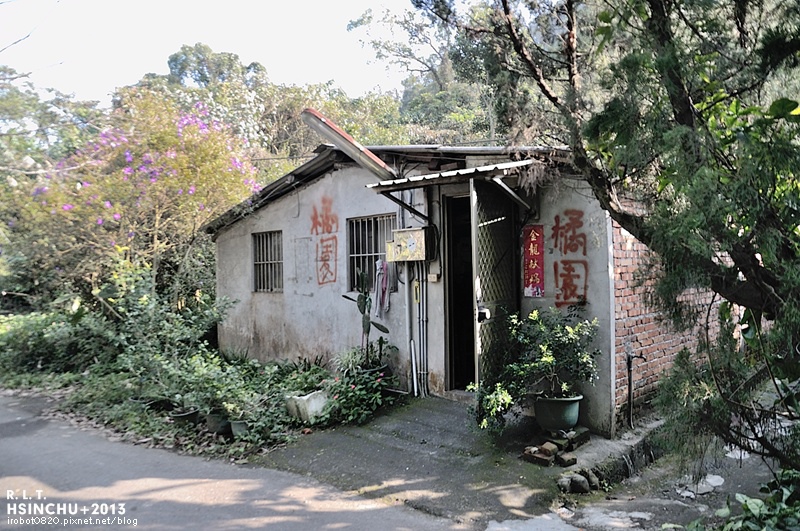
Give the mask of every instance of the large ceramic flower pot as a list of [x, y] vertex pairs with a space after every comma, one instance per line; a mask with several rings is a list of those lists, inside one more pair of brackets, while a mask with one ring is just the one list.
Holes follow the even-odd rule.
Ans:
[[578, 420], [580, 400], [584, 397], [581, 394], [574, 397], [564, 398], [549, 398], [539, 397], [534, 404], [535, 417], [538, 424], [545, 430], [553, 432], [570, 430], [577, 424]]

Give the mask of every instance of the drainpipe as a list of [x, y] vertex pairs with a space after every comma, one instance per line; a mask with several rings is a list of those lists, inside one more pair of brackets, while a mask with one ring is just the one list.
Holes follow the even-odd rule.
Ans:
[[420, 262], [414, 262], [415, 266], [414, 294], [417, 310], [417, 336], [419, 340], [418, 351], [419, 356], [418, 363], [418, 373], [420, 396], [426, 397], [426, 382], [424, 350], [425, 346], [423, 327], [423, 309], [422, 283], [421, 274], [422, 268]]
[[429, 393], [428, 384], [428, 364], [429, 360], [428, 355], [429, 348], [428, 341], [428, 318], [427, 314], [428, 284], [427, 278], [428, 266], [427, 262], [421, 262], [420, 267], [421, 273], [420, 273], [422, 285], [421, 293], [422, 321], [421, 340], [423, 368], [422, 379], [423, 392], [426, 397]]
[[406, 323], [407, 341], [411, 364], [411, 372], [414, 396], [418, 396], [418, 385], [415, 346], [413, 336], [412, 316], [411, 295], [412, 286], [411, 281], [411, 267], [409, 261], [404, 262], [405, 268], [405, 281]]

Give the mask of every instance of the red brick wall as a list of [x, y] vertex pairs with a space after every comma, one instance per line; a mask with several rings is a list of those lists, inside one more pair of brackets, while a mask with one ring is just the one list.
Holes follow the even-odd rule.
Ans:
[[[692, 351], [696, 348], [698, 335], [704, 332], [704, 326], [685, 332], [676, 332], [669, 324], [658, 319], [659, 313], [647, 306], [644, 295], [649, 287], [648, 283], [641, 285], [637, 280], [637, 270], [641, 267], [647, 267], [647, 247], [613, 222], [614, 286], [615, 305], [616, 363], [615, 403], [618, 412], [627, 412], [628, 379], [627, 374], [627, 356], [629, 352], [635, 355], [643, 355], [647, 360], [634, 359], [632, 376], [634, 401], [636, 406], [653, 397], [662, 374], [670, 368], [678, 352], [685, 347]], [[695, 293], [685, 295], [694, 302], [707, 305], [711, 300], [710, 294]], [[711, 315], [715, 323], [717, 314], [715, 310]], [[716, 325], [713, 335], [719, 329]], [[627, 416], [618, 418], [623, 421]]]

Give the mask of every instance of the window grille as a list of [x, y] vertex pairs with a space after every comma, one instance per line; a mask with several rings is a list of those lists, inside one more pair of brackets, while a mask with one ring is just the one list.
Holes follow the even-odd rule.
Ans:
[[252, 234], [253, 246], [254, 280], [254, 292], [283, 292], [283, 266], [282, 235], [281, 231], [271, 231]]
[[[367, 273], [367, 287], [372, 291], [376, 272], [376, 260], [386, 260], [386, 242], [393, 239], [392, 232], [396, 227], [396, 216], [392, 214], [350, 219], [348, 219], [348, 290], [353, 291], [357, 290], [358, 284], [358, 274], [362, 271]], [[396, 284], [389, 286], [391, 290], [396, 290]]]

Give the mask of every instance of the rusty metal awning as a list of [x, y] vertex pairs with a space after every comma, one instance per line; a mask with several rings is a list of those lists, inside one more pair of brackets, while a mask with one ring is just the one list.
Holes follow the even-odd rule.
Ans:
[[480, 178], [492, 181], [499, 187], [513, 200], [525, 209], [530, 210], [530, 205], [521, 198], [507, 185], [502, 181], [502, 177], [511, 174], [514, 170], [529, 166], [537, 161], [533, 159], [520, 160], [442, 172], [432, 174], [420, 175], [381, 181], [377, 183], [368, 184], [367, 188], [372, 189], [419, 217], [427, 221], [428, 217], [391, 194], [394, 192], [434, 185], [440, 185], [464, 182], [469, 179]]
[[506, 162], [501, 163], [423, 175], [418, 175], [383, 181], [376, 183], [368, 184], [367, 187], [379, 193], [393, 192], [432, 185], [448, 184], [462, 182], [469, 178], [488, 178], [509, 175], [513, 170], [531, 165], [538, 161], [532, 159]]

